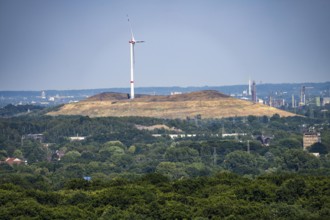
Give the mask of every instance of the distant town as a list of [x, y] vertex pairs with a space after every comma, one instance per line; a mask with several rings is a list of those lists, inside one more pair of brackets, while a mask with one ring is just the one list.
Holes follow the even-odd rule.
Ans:
[[[278, 108], [285, 109], [295, 108], [305, 106], [323, 106], [326, 104], [330, 103], [330, 82], [320, 83], [274, 84], [269, 84], [257, 83], [254, 81], [250, 81], [245, 85], [222, 86], [212, 87], [207, 86], [201, 87], [146, 87], [136, 88], [136, 94], [159, 95], [170, 95], [202, 90], [215, 90], [239, 99], [249, 100]], [[77, 102], [99, 93], [106, 92], [113, 92], [128, 93], [130, 88], [109, 88], [107, 89], [70, 90], [53, 90], [31, 91], [0, 91], [0, 107], [3, 107], [9, 104], [16, 105], [35, 105], [49, 107], [68, 103]]]

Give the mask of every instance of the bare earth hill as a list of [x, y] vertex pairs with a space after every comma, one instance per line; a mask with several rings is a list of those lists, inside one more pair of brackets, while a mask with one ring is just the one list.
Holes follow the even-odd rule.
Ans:
[[252, 102], [234, 98], [216, 91], [206, 90], [207, 91], [202, 91], [166, 96], [135, 95], [137, 96], [134, 100], [130, 100], [127, 98], [127, 94], [119, 93], [102, 93], [91, 97], [81, 102], [66, 104], [57, 111], [49, 112], [48, 115], [83, 115], [93, 117], [103, 117], [112, 116], [116, 117], [131, 116], [138, 116], [162, 118], [179, 118], [184, 119], [188, 117], [192, 118], [199, 114], [203, 118], [219, 118], [239, 116], [246, 116], [250, 115], [259, 116], [271, 116], [278, 113], [281, 117], [294, 116], [295, 114], [260, 104], [253, 104]]

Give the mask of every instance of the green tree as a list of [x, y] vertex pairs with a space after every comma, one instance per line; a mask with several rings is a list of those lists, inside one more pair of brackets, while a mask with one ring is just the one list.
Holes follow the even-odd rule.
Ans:
[[293, 178], [295, 179], [290, 179], [284, 182], [282, 186], [276, 191], [276, 200], [282, 202], [286, 202], [289, 204], [294, 204], [295, 201], [300, 197], [304, 195], [305, 195], [306, 188], [306, 184], [304, 180], [300, 178]]
[[317, 143], [313, 144], [313, 145], [309, 147], [308, 151], [312, 153], [328, 154], [329, 152], [327, 148], [324, 144], [320, 143]]
[[85, 167], [81, 164], [77, 163], [68, 163], [70, 164], [66, 165], [62, 168], [57, 171], [57, 173], [61, 175], [62, 177], [71, 178], [82, 178], [86, 175], [86, 171]]
[[174, 179], [178, 179], [184, 177], [188, 177], [188, 175], [185, 171], [185, 167], [186, 167], [183, 163], [177, 162], [161, 162], [156, 168], [156, 172], [161, 174], [172, 180]]
[[47, 157], [47, 149], [44, 147], [43, 147], [41, 143], [32, 141], [25, 141], [23, 146], [22, 149], [24, 157], [25, 158], [27, 158], [28, 163], [31, 163], [45, 161]]
[[302, 144], [299, 140], [292, 138], [286, 138], [279, 141], [279, 146], [282, 147], [293, 149], [300, 149], [302, 148]]
[[13, 157], [23, 159], [23, 154], [21, 150], [17, 149], [16, 149], [13, 154]]
[[236, 173], [241, 174], [251, 174], [255, 175], [260, 173], [260, 169], [262, 165], [258, 159], [259, 156], [243, 151], [235, 151], [226, 155], [224, 162], [224, 164], [225, 168]]
[[0, 150], [0, 161], [3, 160], [5, 160], [8, 156], [8, 155], [6, 150]]
[[320, 162], [315, 156], [311, 155], [307, 152], [302, 150], [292, 149], [285, 151], [283, 157], [284, 164], [285, 168], [289, 170], [298, 171], [306, 169], [315, 169], [319, 168], [320, 164]]
[[172, 162], [195, 162], [200, 161], [199, 156], [199, 154], [197, 150], [187, 147], [170, 147], [166, 150], [165, 157], [166, 159]]
[[70, 163], [74, 163], [76, 162], [80, 159], [81, 155], [78, 151], [74, 150], [67, 152], [63, 157], [61, 160], [64, 162]]

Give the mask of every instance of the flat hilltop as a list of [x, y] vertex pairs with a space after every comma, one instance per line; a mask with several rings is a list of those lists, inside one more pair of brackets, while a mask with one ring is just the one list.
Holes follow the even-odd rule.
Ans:
[[295, 114], [261, 104], [234, 98], [219, 92], [211, 90], [202, 91], [165, 96], [149, 95], [138, 95], [132, 100], [128, 99], [128, 95], [124, 93], [104, 93], [98, 94], [80, 102], [67, 104], [63, 106], [58, 110], [53, 112], [49, 112], [48, 115], [82, 115], [92, 117], [106, 117], [111, 116], [116, 117], [133, 116], [150, 117], [176, 119], [177, 118], [184, 119], [188, 117], [192, 118], [200, 114], [202, 118], [212, 118], [239, 117], [251, 115], [258, 116], [271, 116], [278, 113], [281, 117], [295, 116]]

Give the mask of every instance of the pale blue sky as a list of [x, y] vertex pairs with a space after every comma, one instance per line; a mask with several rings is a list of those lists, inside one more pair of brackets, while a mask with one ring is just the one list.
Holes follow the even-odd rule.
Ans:
[[136, 44], [136, 70], [135, 79], [136, 87], [167, 86], [215, 86], [245, 84], [249, 78], [266, 83], [299, 82], [317, 82], [330, 81], [330, 0], [175, 0], [141, 0], [137, 1], [83, 0], [0, 0], [0, 90], [82, 89], [125, 87], [129, 87], [130, 76], [129, 57], [129, 46], [130, 32], [126, 14], [129, 14], [136, 40], [145, 40], [146, 44]]

